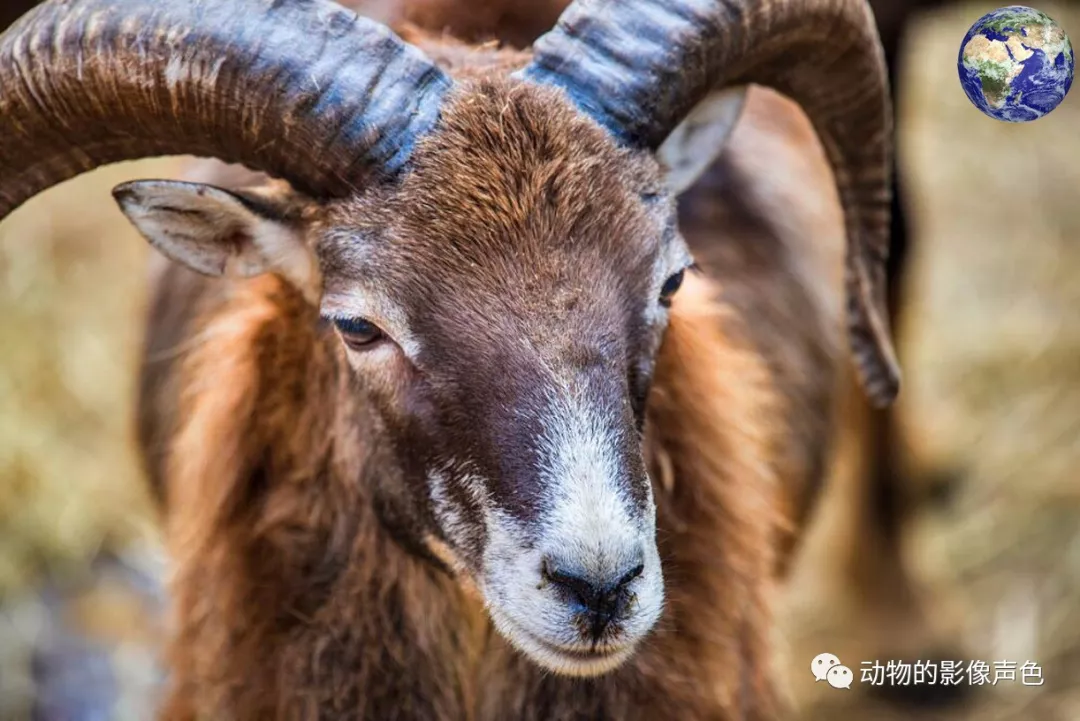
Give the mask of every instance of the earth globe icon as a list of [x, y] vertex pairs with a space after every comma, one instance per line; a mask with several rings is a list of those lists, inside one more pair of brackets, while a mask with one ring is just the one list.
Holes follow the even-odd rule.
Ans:
[[1028, 122], [1042, 117], [1054, 110], [1068, 93], [1073, 81], [1075, 58], [1071, 43], [1062, 28], [1042, 11], [1022, 6], [1010, 6], [993, 11], [978, 19], [971, 27], [962, 42], [958, 60], [958, 68], [961, 84], [969, 100], [982, 112], [995, 119], [1008, 122]]

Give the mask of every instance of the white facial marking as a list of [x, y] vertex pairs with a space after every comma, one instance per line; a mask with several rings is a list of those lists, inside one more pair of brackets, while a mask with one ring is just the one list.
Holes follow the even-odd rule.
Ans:
[[449, 481], [446, 474], [440, 471], [431, 471], [428, 475], [428, 487], [434, 513], [440, 524], [444, 533], [451, 541], [459, 543], [467, 536], [467, 524], [459, 504], [455, 503], [449, 494], [448, 489]]
[[[469, 471], [467, 465], [454, 461], [443, 461], [427, 472], [427, 485], [434, 515], [443, 534], [457, 551], [473, 546], [480, 536], [473, 513], [479, 508], [484, 528], [490, 526], [491, 503], [483, 478]], [[475, 579], [480, 569], [471, 567], [471, 560], [459, 554], [457, 559], [464, 562], [453, 570], [460, 574], [467, 574]], [[449, 492], [451, 482], [464, 490], [469, 502], [464, 503]]]
[[[650, 491], [646, 512], [636, 512], [622, 482], [618, 453], [621, 446], [614, 423], [606, 420], [585, 400], [566, 389], [551, 398], [544, 417], [540, 451], [542, 467], [540, 477], [549, 510], [530, 528], [485, 500], [487, 539], [484, 556], [483, 594], [494, 625], [514, 646], [545, 667], [565, 675], [593, 676], [621, 665], [659, 618], [663, 603], [663, 580], [655, 538], [655, 512]], [[630, 614], [619, 622], [618, 635], [595, 648], [583, 640], [575, 619], [577, 613], [541, 575], [542, 559], [552, 553], [579, 573], [600, 578], [612, 578], [641, 562], [645, 569], [629, 588], [633, 595]], [[589, 650], [600, 651], [592, 655], [580, 655]]]
[[578, 398], [552, 398], [544, 423], [544, 434], [541, 441], [541, 453], [543, 460], [542, 483], [552, 501], [553, 510], [547, 523], [549, 535], [562, 539], [566, 555], [588, 559], [591, 565], [616, 564], [627, 561], [626, 554], [635, 552], [640, 536], [640, 523], [633, 520], [629, 508], [630, 501], [620, 481], [620, 469], [616, 453], [621, 444], [611, 428], [612, 424], [598, 417], [594, 410]]

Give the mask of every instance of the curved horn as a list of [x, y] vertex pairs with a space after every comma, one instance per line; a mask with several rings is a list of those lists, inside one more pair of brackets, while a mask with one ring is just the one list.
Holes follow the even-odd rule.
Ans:
[[886, 312], [884, 267], [888, 252], [892, 115], [885, 64], [872, 14], [864, 0], [580, 0], [565, 12], [556, 28], [535, 42], [533, 62], [520, 73], [525, 79], [562, 86], [573, 101], [625, 144], [655, 150], [697, 104], [711, 92], [727, 86], [755, 83], [772, 87], [798, 102], [814, 125], [832, 165], [845, 214], [848, 245], [846, 264], [848, 323], [851, 346], [865, 390], [877, 405], [888, 405], [898, 392], [900, 379]]
[[407, 160], [416, 139], [433, 127], [450, 80], [419, 51], [379, 24], [356, 16], [330, 0], [115, 0], [49, 1], [23, 17], [0, 37], [0, 219], [41, 190], [103, 164], [149, 156], [186, 154], [215, 157], [289, 180], [300, 190], [323, 198], [342, 195], [373, 176], [395, 173]]

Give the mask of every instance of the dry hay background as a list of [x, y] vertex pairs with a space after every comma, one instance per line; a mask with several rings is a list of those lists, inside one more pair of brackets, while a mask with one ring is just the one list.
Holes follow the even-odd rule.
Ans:
[[113, 186], [132, 177], [167, 175], [176, 163], [172, 160], [121, 164], [94, 172], [33, 199], [0, 226], [0, 440], [0, 598], [24, 587], [42, 571], [66, 572], [84, 563], [98, 547], [116, 547], [153, 531], [153, 522], [132, 437], [137, 360], [146, 295], [146, 244], [123, 219], [107, 192]]
[[145, 306], [147, 245], [118, 212], [107, 191], [125, 179], [173, 175], [178, 161], [169, 159], [115, 165], [81, 177], [32, 200], [0, 225], [0, 721], [21, 721], [30, 718], [30, 703], [49, 697], [54, 706], [41, 721], [73, 717], [71, 703], [54, 684], [73, 684], [86, 699], [101, 698], [94, 706], [113, 710], [113, 718], [135, 721], [152, 717], [146, 706], [154, 681], [151, 634], [161, 630], [132, 574], [101, 556], [121, 552], [136, 569], [152, 562], [158, 549], [157, 522], [133, 444], [133, 408], [142, 316]]
[[[938, 646], [950, 660], [1033, 661], [1042, 666], [1047, 683], [1038, 689], [1013, 682], [978, 688], [967, 707], [952, 711], [894, 711], [862, 694], [815, 687], [808, 665], [816, 653], [833, 652], [854, 668], [864, 661], [889, 660], [877, 639], [891, 636], [859, 613], [859, 604], [838, 579], [835, 561], [845, 555], [844, 502], [834, 494], [823, 509], [786, 608], [795, 691], [810, 707], [806, 717], [817, 720], [1065, 721], [1080, 718], [1080, 348], [1080, 93], [1074, 89], [1054, 113], [1032, 124], [1010, 125], [983, 116], [966, 99], [957, 80], [956, 60], [960, 42], [970, 25], [997, 3], [963, 3], [920, 16], [909, 35], [899, 107], [900, 156], [914, 217], [914, 245], [899, 333], [906, 384], [900, 402], [912, 494], [918, 495], [945, 478], [952, 483], [950, 495], [923, 505], [905, 534], [905, 550], [927, 603]], [[1074, 42], [1080, 39], [1080, 6], [1046, 2], [1037, 5], [1062, 25]]]
[[[914, 482], [945, 477], [956, 479], [953, 495], [921, 512], [904, 540], [941, 635], [970, 657], [1037, 661], [1045, 669], [1047, 685], [1037, 690], [1016, 683], [981, 692], [966, 710], [951, 712], [895, 712], [857, 692], [834, 691], [808, 681], [809, 659], [823, 650], [838, 653], [851, 665], [881, 657], [872, 620], [859, 617], [835, 560], [844, 554], [844, 503], [836, 492], [827, 500], [784, 608], [793, 688], [811, 719], [1063, 721], [1080, 717], [1080, 552], [1080, 487], [1076, 482], [1080, 445], [1080, 93], [1075, 90], [1055, 113], [1033, 124], [1012, 126], [985, 118], [967, 102], [956, 78], [958, 43], [972, 21], [996, 4], [966, 3], [924, 16], [910, 36], [900, 120], [903, 165], [908, 174], [917, 238], [901, 335], [907, 382], [901, 406]], [[24, 718], [25, 700], [35, 692], [25, 648], [45, 622], [27, 594], [43, 577], [78, 582], [100, 551], [156, 548], [156, 523], [131, 440], [135, 369], [144, 304], [146, 247], [115, 210], [107, 190], [124, 179], [170, 175], [176, 160], [127, 164], [98, 171], [37, 198], [0, 227], [0, 719]], [[128, 642], [140, 606], [120, 591], [86, 599], [75, 622]], [[1080, 40], [1080, 8], [1047, 2], [1040, 6]], [[145, 688], [145, 659], [135, 654], [124, 667]], [[117, 717], [146, 718], [136, 699]]]

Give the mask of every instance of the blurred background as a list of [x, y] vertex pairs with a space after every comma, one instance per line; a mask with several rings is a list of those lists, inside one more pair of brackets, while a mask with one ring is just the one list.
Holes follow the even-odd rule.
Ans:
[[[897, 333], [907, 382], [898, 407], [886, 425], [852, 401], [853, 430], [885, 427], [887, 472], [858, 435], [841, 440], [832, 480], [780, 606], [790, 687], [806, 719], [851, 721], [954, 720], [1062, 721], [1080, 719], [1080, 315], [1080, 95], [1074, 90], [1056, 111], [1033, 124], [1011, 125], [986, 118], [967, 101], [957, 79], [956, 60], [961, 40], [973, 21], [998, 5], [984, 2], [894, 3], [876, 2], [897, 80], [899, 162], [908, 224]], [[107, 191], [125, 179], [176, 176], [179, 159], [113, 165], [38, 196], [0, 226], [0, 719], [150, 718], [156, 684], [155, 659], [162, 632], [160, 521], [148, 496], [133, 441], [135, 374], [146, 298], [146, 245], [116, 211]], [[1035, 662], [1046, 680], [1038, 688], [1016, 681], [987, 686], [877, 688], [857, 682], [849, 693], [813, 681], [810, 659], [827, 651], [858, 672], [861, 662], [971, 660]], [[1038, 6], [1080, 40], [1080, 6], [1045, 1]], [[869, 497], [867, 476], [887, 474], [889, 528], [880, 528], [880, 497]], [[100, 716], [74, 714], [90, 698]]]
[[[1001, 5], [983, 2], [941, 2], [910, 13], [895, 57], [899, 162], [909, 241], [899, 291], [897, 339], [906, 380], [891, 428], [891, 469], [898, 528], [892, 529], [902, 572], [864, 546], [865, 482], [873, 463], [849, 447], [840, 449], [836, 471], [784, 604], [792, 684], [810, 719], [856, 721], [944, 720], [1059, 721], [1080, 719], [1080, 357], [1080, 95], [1074, 90], [1052, 114], [1030, 124], [1008, 124], [985, 117], [969, 103], [958, 82], [956, 62], [961, 40], [974, 21]], [[833, 653], [854, 670], [864, 662], [914, 661], [994, 662], [1033, 662], [1043, 668], [1044, 686], [1005, 681], [989, 686], [881, 688], [856, 683], [851, 694], [814, 682], [809, 661], [822, 652]], [[1073, 40], [1080, 38], [1080, 5], [1040, 1], [1035, 6], [1055, 19]]]

